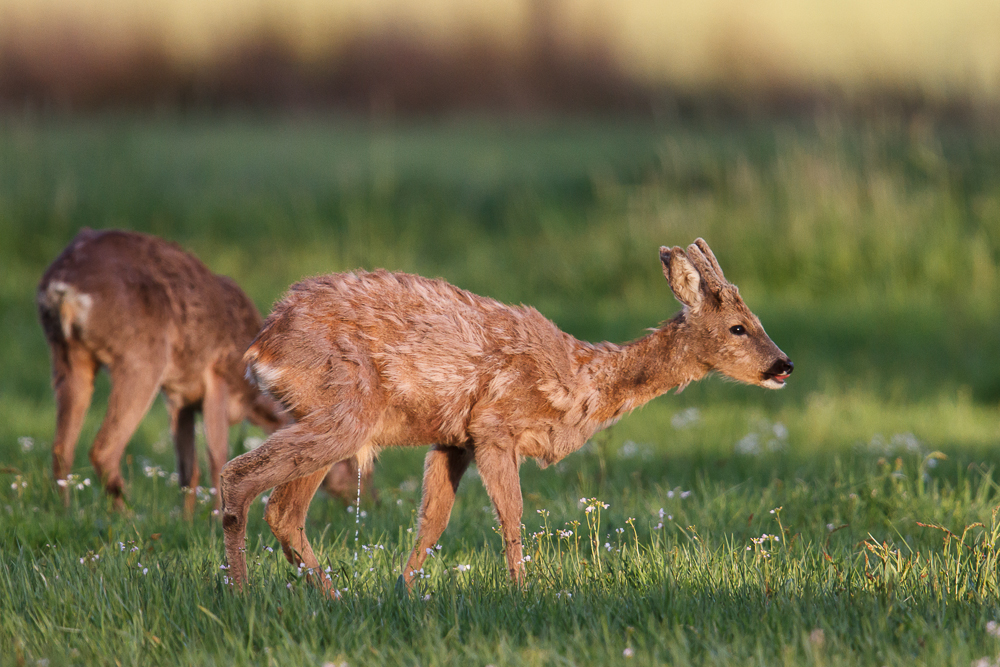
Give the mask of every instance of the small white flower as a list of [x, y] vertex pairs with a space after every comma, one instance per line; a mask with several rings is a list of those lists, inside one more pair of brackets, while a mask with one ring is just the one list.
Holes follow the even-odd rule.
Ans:
[[465, 572], [469, 570], [470, 569], [470, 565], [464, 564], [459, 564], [456, 568], [457, 571], [461, 572]]
[[634, 650], [630, 647], [628, 647], [623, 650], [623, 656], [626, 658], [632, 658], [634, 655]]
[[669, 490], [667, 493], [667, 495], [668, 499], [672, 499], [674, 497], [675, 493], [673, 490]]
[[429, 601], [431, 598], [431, 594], [429, 593], [422, 598], [425, 601]]
[[57, 485], [61, 487], [66, 487], [68, 483], [66, 479], [58, 479], [57, 481]]
[[148, 568], [143, 568], [142, 570], [142, 574], [145, 575], [148, 573]]
[[89, 486], [91, 485], [91, 481], [90, 478], [85, 478], [83, 482], [83, 483], [85, 486]]
[[684, 499], [690, 496], [693, 492], [689, 490], [690, 491], [684, 491], [680, 493], [680, 498]]
[[228, 564], [224, 564], [220, 566], [221, 571], [222, 570], [226, 570], [230, 569], [230, 566]]

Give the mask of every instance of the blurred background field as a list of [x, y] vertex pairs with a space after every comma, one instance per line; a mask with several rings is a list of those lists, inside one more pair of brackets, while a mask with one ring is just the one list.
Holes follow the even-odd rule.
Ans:
[[[995, 471], [1000, 437], [1000, 127], [1000, 11], [994, 3], [766, 3], [750, 9], [730, 3], [447, 3], [218, 3], [0, 2], [0, 517], [0, 623], [1, 665], [48, 659], [54, 664], [325, 664], [609, 664], [960, 664], [997, 655], [998, 581]], [[49, 451], [55, 420], [47, 352], [35, 312], [34, 288], [45, 267], [83, 226], [133, 228], [174, 240], [241, 284], [265, 314], [291, 282], [323, 272], [379, 267], [438, 276], [478, 293], [536, 307], [571, 334], [591, 340], [633, 340], [678, 310], [657, 259], [657, 247], [707, 238], [727, 274], [797, 368], [784, 391], [769, 392], [712, 378], [650, 403], [553, 468], [522, 467], [528, 536], [549, 511], [554, 528], [588, 533], [580, 497], [609, 502], [596, 550], [611, 559], [605, 572], [589, 547], [535, 538], [529, 590], [507, 588], [486, 495], [473, 472], [465, 482], [421, 598], [397, 601], [391, 587], [414, 528], [423, 451], [385, 451], [375, 471], [382, 504], [363, 503], [360, 543], [385, 547], [371, 572], [357, 570], [354, 515], [325, 497], [313, 504], [309, 528], [326, 561], [358, 580], [346, 605], [323, 602], [265, 546], [276, 546], [255, 509], [250, 533], [262, 583], [247, 600], [224, 594], [220, 530], [206, 489], [194, 524], [182, 524], [165, 408], [156, 403], [127, 450], [130, 514], [108, 513], [85, 454], [102, 416], [108, 381], [103, 376], [77, 452], [75, 505], [63, 511], [52, 488]], [[259, 431], [233, 428], [234, 454], [259, 441]], [[752, 542], [763, 533], [784, 536], [784, 546]]]

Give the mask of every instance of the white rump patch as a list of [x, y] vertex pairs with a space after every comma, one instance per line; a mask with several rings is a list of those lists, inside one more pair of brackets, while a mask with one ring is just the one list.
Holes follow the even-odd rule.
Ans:
[[80, 292], [72, 285], [62, 281], [53, 281], [48, 286], [44, 295], [44, 305], [49, 308], [58, 311], [63, 335], [67, 341], [71, 338], [74, 326], [80, 329], [84, 328], [93, 304], [93, 299], [90, 295]]
[[279, 382], [285, 369], [278, 367], [272, 367], [263, 362], [254, 359], [248, 366], [247, 371], [253, 381], [261, 391], [269, 392], [274, 385]]

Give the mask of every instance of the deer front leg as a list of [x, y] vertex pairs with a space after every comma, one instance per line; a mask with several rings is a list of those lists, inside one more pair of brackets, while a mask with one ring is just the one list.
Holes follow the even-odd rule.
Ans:
[[228, 409], [228, 402], [229, 394], [227, 384], [213, 371], [209, 371], [205, 379], [206, 389], [203, 400], [202, 409], [207, 450], [210, 467], [210, 477], [211, 487], [216, 489], [216, 509], [221, 510], [221, 496], [218, 492], [221, 472], [228, 459], [229, 448], [228, 443], [229, 428]]
[[194, 513], [196, 498], [194, 490], [198, 480], [199, 472], [195, 447], [195, 410], [193, 406], [176, 407], [172, 405], [170, 409], [171, 427], [174, 442], [180, 486], [185, 493], [184, 504], [184, 515], [187, 520], [191, 520]]
[[516, 454], [513, 450], [497, 446], [479, 445], [475, 451], [475, 459], [484, 486], [494, 505], [504, 541], [506, 558], [511, 579], [516, 583], [520, 583], [524, 570], [521, 537], [521, 522], [523, 510], [523, 501], [520, 487]]
[[449, 446], [433, 445], [426, 456], [422, 488], [422, 500], [419, 518], [417, 542], [403, 570], [403, 578], [408, 589], [412, 588], [413, 579], [422, 567], [430, 549], [435, 545], [448, 524], [460, 480], [474, 456], [474, 451], [470, 449]]

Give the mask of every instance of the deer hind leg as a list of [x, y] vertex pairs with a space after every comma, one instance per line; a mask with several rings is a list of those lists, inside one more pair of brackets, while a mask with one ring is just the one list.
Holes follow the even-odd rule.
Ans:
[[[233, 459], [223, 468], [220, 485], [226, 553], [234, 583], [239, 587], [246, 580], [245, 543], [247, 513], [251, 502], [263, 491], [320, 472], [325, 473], [332, 463], [354, 456], [367, 439], [365, 430], [347, 427], [330, 429], [328, 424], [319, 425], [303, 420], [275, 432], [258, 448]], [[323, 476], [316, 474], [316, 483], [308, 497], [301, 500], [306, 508]]]
[[[53, 379], [57, 408], [56, 430], [52, 448], [54, 480], [66, 480], [72, 466], [75, 450], [93, 394], [94, 379], [99, 366], [90, 353], [77, 342], [49, 341], [52, 348]], [[61, 489], [64, 504], [68, 507], [70, 498], [69, 486], [64, 484]]]
[[268, 500], [265, 516], [265, 520], [280, 543], [287, 559], [293, 565], [315, 571], [309, 577], [311, 581], [318, 582], [328, 594], [338, 597], [329, 577], [320, 571], [320, 564], [305, 534], [305, 520], [311, 500], [315, 493], [327, 474], [327, 470], [321, 468], [312, 474], [287, 482], [276, 487]]
[[435, 545], [448, 524], [460, 480], [474, 457], [474, 450], [460, 447], [433, 445], [425, 458], [421, 508], [419, 518], [417, 542], [404, 568], [403, 577], [408, 588], [412, 588], [413, 579], [422, 567], [428, 553]]
[[228, 459], [229, 451], [228, 437], [229, 433], [228, 404], [229, 392], [225, 381], [214, 372], [209, 371], [206, 378], [206, 390], [202, 407], [206, 443], [210, 468], [210, 486], [216, 490], [216, 509], [221, 510], [221, 496], [218, 492], [221, 472]]
[[507, 562], [510, 575], [514, 583], [519, 583], [524, 572], [521, 538], [521, 522], [523, 511], [523, 501], [520, 487], [516, 454], [509, 450], [494, 446], [481, 446], [476, 448], [475, 457], [478, 469], [485, 488], [494, 505], [504, 541]]
[[91, 462], [104, 484], [106, 492], [113, 498], [116, 510], [123, 508], [123, 481], [120, 470], [120, 460], [129, 441], [139, 423], [149, 409], [159, 389], [165, 362], [145, 361], [140, 362], [133, 359], [119, 362], [111, 370], [111, 390], [106, 414], [90, 452]]
[[194, 490], [197, 484], [199, 476], [199, 470], [195, 448], [195, 414], [196, 410], [194, 406], [186, 406], [178, 408], [172, 406], [170, 411], [171, 421], [171, 427], [175, 448], [180, 487], [185, 491], [184, 510], [184, 515], [187, 520], [191, 520], [194, 513], [196, 498]]

